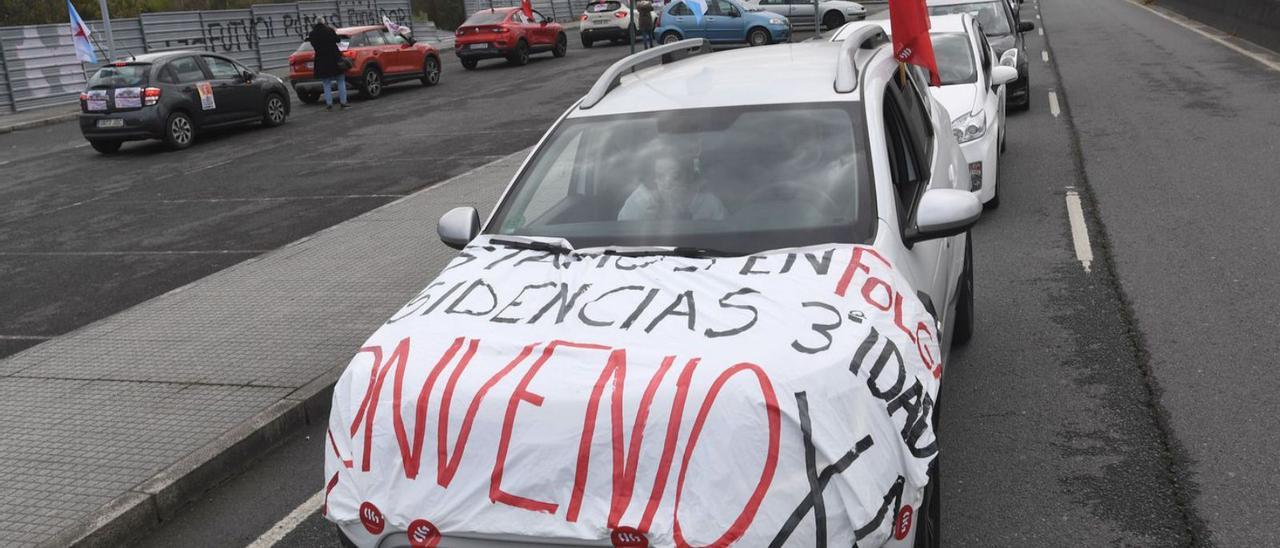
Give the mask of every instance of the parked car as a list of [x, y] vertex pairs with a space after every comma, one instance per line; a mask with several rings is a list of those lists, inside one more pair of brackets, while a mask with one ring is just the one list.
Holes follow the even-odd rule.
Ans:
[[[742, 0], [747, 4], [786, 16], [795, 26], [812, 29], [815, 13], [814, 2], [810, 0]], [[857, 21], [865, 19], [867, 15], [867, 10], [862, 4], [845, 0], [820, 0], [817, 7], [821, 20], [823, 28], [829, 30], [838, 28], [849, 21]]]
[[680, 0], [669, 4], [660, 13], [655, 25], [655, 34], [661, 43], [670, 43], [691, 38], [704, 38], [714, 44], [736, 44], [745, 43], [752, 46], [757, 46], [790, 41], [791, 31], [786, 16], [752, 7], [735, 0], [706, 0], [707, 12], [699, 19], [695, 17], [690, 7]]
[[[902, 79], [883, 32], [862, 32], [841, 43], [811, 41], [782, 48], [746, 48], [706, 55], [711, 49], [705, 38], [663, 45], [618, 61], [550, 128], [506, 188], [487, 222], [469, 205], [448, 211], [436, 227], [443, 243], [464, 251], [364, 343], [336, 384], [325, 449], [325, 517], [355, 546], [649, 546], [807, 545], [813, 528], [795, 528], [823, 498], [829, 544], [846, 546], [937, 547], [940, 499], [936, 446], [937, 398], [950, 345], [968, 341], [974, 327], [973, 261], [968, 230], [981, 216], [946, 109], [931, 96], [915, 70]], [[815, 470], [813, 446], [826, 455]]]
[[523, 65], [528, 63], [530, 54], [549, 51], [557, 58], [566, 56], [567, 50], [567, 37], [561, 25], [533, 9], [533, 18], [527, 18], [519, 7], [481, 10], [470, 17], [455, 31], [455, 51], [465, 69], [474, 70], [480, 60], [492, 58], [505, 58], [510, 64]]
[[999, 59], [999, 64], [1016, 68], [1018, 72], [1018, 80], [1010, 85], [1008, 92], [1008, 101], [1012, 109], [1022, 111], [1030, 108], [1029, 74], [1029, 63], [1022, 34], [1035, 29], [1035, 24], [1031, 22], [1021, 22], [1011, 9], [1008, 0], [928, 0], [927, 5], [931, 16], [955, 14], [968, 14], [977, 19]]
[[617, 0], [604, 0], [587, 4], [584, 12], [580, 17], [579, 29], [581, 42], [584, 47], [591, 48], [596, 41], [611, 41], [616, 44], [623, 43], [630, 39], [629, 30], [631, 26], [631, 11], [629, 6]]
[[283, 124], [290, 112], [291, 104], [287, 88], [280, 78], [248, 69], [231, 58], [216, 54], [196, 51], [170, 51], [136, 56], [101, 67], [89, 78], [86, 91], [80, 94], [81, 113], [79, 119], [82, 133], [94, 149], [103, 154], [117, 153], [124, 141], [159, 139], [171, 148], [180, 149], [190, 146], [199, 132], [218, 127], [255, 123], [271, 127]]
[[[350, 60], [352, 65], [345, 74], [348, 85], [358, 89], [363, 97], [373, 100], [381, 95], [386, 85], [407, 81], [419, 81], [428, 87], [437, 84], [441, 78], [442, 65], [438, 50], [430, 44], [415, 41], [407, 27], [400, 33], [389, 32], [384, 26], [359, 26], [336, 29], [343, 56]], [[289, 58], [289, 79], [300, 100], [311, 105], [318, 102], [322, 95], [322, 85], [314, 74], [314, 51], [309, 42], [304, 41]]]
[[[1005, 97], [1007, 85], [1017, 79], [1017, 69], [996, 64], [994, 53], [976, 20], [967, 14], [930, 17], [931, 38], [942, 86], [931, 88], [933, 96], [952, 114], [951, 129], [966, 159], [971, 189], [983, 203], [992, 208], [999, 206], [998, 170], [999, 156], [1005, 147]], [[833, 36], [832, 41], [841, 41], [862, 26], [878, 24], [874, 22], [848, 23]], [[883, 22], [885, 34], [891, 34], [887, 22]]]

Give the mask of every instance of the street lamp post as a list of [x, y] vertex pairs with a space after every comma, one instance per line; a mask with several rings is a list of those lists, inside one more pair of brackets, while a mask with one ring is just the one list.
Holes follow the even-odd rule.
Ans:
[[108, 50], [107, 51], [108, 61], [115, 60], [114, 43], [107, 0], [99, 0], [103, 26], [106, 34]]

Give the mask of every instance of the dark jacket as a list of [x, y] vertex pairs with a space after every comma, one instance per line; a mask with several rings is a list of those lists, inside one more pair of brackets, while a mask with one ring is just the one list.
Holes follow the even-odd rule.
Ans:
[[654, 30], [654, 22], [653, 15], [654, 7], [652, 2], [648, 0], [642, 0], [636, 4], [637, 18], [637, 27], [642, 32], [650, 32]]
[[341, 75], [343, 71], [339, 70], [338, 61], [341, 54], [338, 48], [338, 38], [335, 31], [326, 25], [318, 24], [313, 27], [306, 40], [311, 44], [314, 51], [314, 73], [317, 78], [328, 78]]

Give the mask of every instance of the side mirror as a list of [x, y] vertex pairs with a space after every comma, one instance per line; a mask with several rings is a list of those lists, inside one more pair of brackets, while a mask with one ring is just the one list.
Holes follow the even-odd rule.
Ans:
[[1017, 27], [1018, 33], [1023, 33], [1035, 30], [1035, 24], [1032, 22], [1020, 22]]
[[955, 189], [939, 189], [926, 190], [920, 201], [916, 213], [916, 227], [905, 236], [909, 243], [947, 237], [963, 233], [968, 230], [978, 221], [982, 211], [982, 205], [977, 196], [968, 191]]
[[249, 70], [245, 70], [241, 74], [243, 81], [247, 83], [252, 81], [255, 76], [253, 72]]
[[992, 85], [995, 86], [1005, 85], [1018, 79], [1018, 73], [1016, 68], [1000, 65], [993, 68], [991, 77]]
[[540, 25], [544, 27], [548, 25], [548, 21], [544, 19], [540, 23]]
[[462, 249], [480, 233], [480, 222], [477, 210], [472, 207], [457, 207], [444, 214], [440, 219], [437, 226], [438, 235], [443, 243], [455, 249]]

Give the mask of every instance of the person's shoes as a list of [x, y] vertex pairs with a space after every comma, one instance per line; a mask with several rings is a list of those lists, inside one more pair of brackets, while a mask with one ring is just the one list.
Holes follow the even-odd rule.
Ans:
[[325, 110], [327, 111], [331, 111], [333, 110], [332, 105], [326, 105]]
[[346, 103], [342, 103], [340, 106], [340, 107], [342, 110], [346, 110], [350, 108], [350, 105]]

